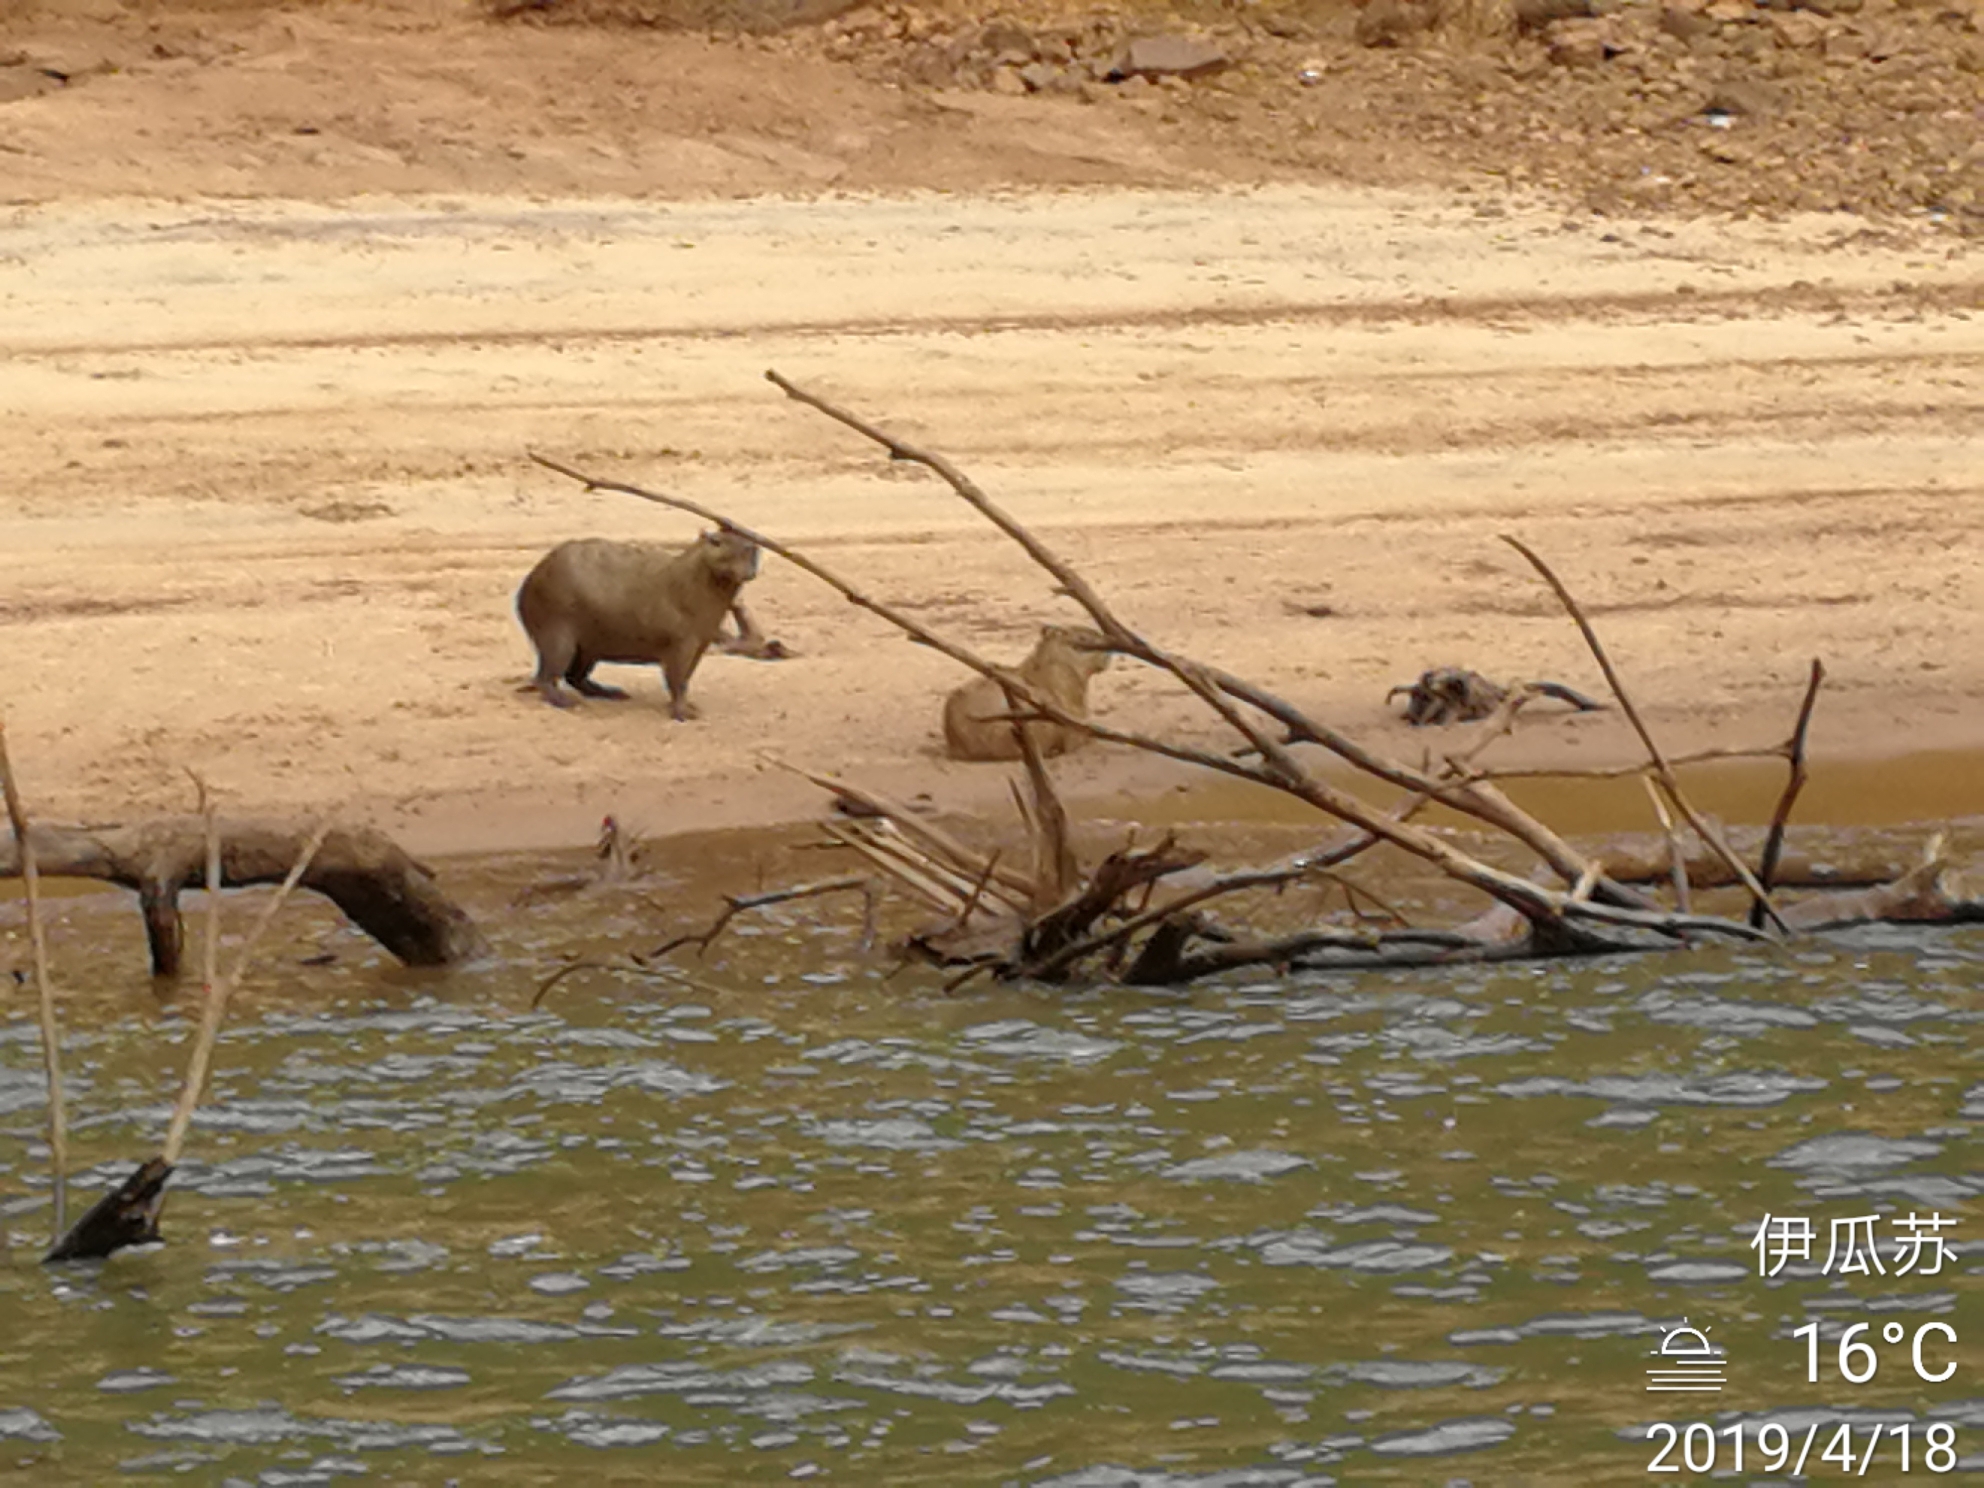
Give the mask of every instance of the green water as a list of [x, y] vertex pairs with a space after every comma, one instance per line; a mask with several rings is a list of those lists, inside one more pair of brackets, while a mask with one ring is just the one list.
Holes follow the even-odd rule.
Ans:
[[[9, 992], [0, 1037], [0, 1464], [39, 1484], [173, 1477], [204, 1483], [718, 1483], [816, 1477], [868, 1484], [1237, 1485], [1687, 1482], [1648, 1474], [1647, 1422], [1749, 1423], [1743, 1481], [1771, 1481], [1754, 1429], [1775, 1420], [1795, 1446], [1818, 1426], [1805, 1478], [1850, 1476], [1819, 1457], [1843, 1422], [1879, 1450], [1861, 1481], [1900, 1482], [1897, 1430], [1907, 1424], [1916, 1480], [1931, 1426], [1949, 1430], [1958, 1479], [1984, 1469], [1982, 932], [1871, 932], [1786, 950], [1706, 950], [1632, 960], [1234, 982], [1173, 994], [980, 991], [947, 999], [929, 974], [848, 961], [849, 931], [795, 913], [740, 925], [684, 983], [581, 971], [529, 1012], [535, 980], [564, 955], [644, 948], [680, 882], [520, 904], [500, 871], [469, 894], [506, 960], [450, 976], [403, 972], [317, 907], [295, 916], [240, 1001], [164, 1220], [169, 1244], [91, 1268], [41, 1268], [49, 1218], [38, 1058], [27, 992]], [[158, 1148], [188, 1043], [184, 1002], [161, 1003], [141, 975], [134, 910], [106, 894], [61, 903], [76, 1163], [86, 1198]], [[1940, 1275], [1820, 1276], [1831, 1218], [1914, 1213], [1954, 1218]], [[1648, 1394], [1653, 1346], [1684, 1315], [1727, 1353], [1720, 1394]], [[1766, 1213], [1814, 1220], [1814, 1259], [1761, 1279], [1749, 1240]], [[1879, 1373], [1857, 1386], [1834, 1373], [1838, 1334], [1868, 1321]], [[1927, 1334], [1931, 1385], [1879, 1334], [1887, 1323]], [[1802, 1325], [1820, 1322], [1822, 1381], [1808, 1383]]]

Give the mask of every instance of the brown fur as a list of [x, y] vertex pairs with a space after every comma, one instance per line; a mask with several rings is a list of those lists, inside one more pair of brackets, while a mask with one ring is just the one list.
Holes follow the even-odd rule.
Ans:
[[[1041, 638], [1032, 653], [1014, 669], [1019, 678], [1072, 716], [1087, 718], [1087, 688], [1090, 677], [1108, 666], [1110, 658], [1105, 638], [1091, 630], [1051, 625], [1042, 627]], [[1023, 757], [1015, 725], [1003, 719], [1016, 711], [999, 685], [983, 676], [953, 691], [946, 700], [943, 722], [947, 751], [953, 759], [980, 761], [1011, 761]], [[1089, 742], [1092, 736], [1079, 729], [1046, 720], [1023, 725], [1043, 758], [1067, 753]]]
[[728, 531], [710, 531], [683, 549], [594, 538], [561, 543], [538, 562], [519, 588], [516, 603], [520, 621], [538, 651], [539, 663], [532, 684], [548, 703], [567, 708], [576, 702], [560, 686], [561, 679], [585, 697], [624, 698], [625, 692], [590, 681], [591, 669], [599, 662], [659, 664], [670, 694], [671, 716], [679, 721], [696, 716], [686, 697], [690, 679], [742, 587], [757, 572], [758, 550], [749, 540]]

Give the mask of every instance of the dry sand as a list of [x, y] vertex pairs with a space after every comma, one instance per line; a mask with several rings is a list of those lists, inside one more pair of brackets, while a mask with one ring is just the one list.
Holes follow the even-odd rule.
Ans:
[[[770, 820], [812, 810], [811, 789], [762, 764], [767, 753], [964, 804], [1003, 792], [1004, 771], [937, 758], [939, 700], [962, 673], [775, 561], [749, 595], [800, 658], [771, 665], [712, 655], [695, 681], [704, 721], [672, 725], [654, 672], [627, 673], [635, 700], [559, 713], [515, 692], [531, 661], [510, 597], [538, 552], [572, 534], [686, 539], [694, 523], [621, 496], [589, 495], [526, 462], [527, 447], [700, 500], [806, 548], [861, 583], [1002, 658], [1073, 608], [939, 484], [779, 395], [760, 375], [772, 367], [952, 456], [1165, 643], [1254, 678], [1376, 743], [1416, 752], [1427, 742], [1389, 717], [1383, 694], [1431, 664], [1600, 686], [1576, 633], [1497, 533], [1526, 537], [1583, 596], [1654, 721], [1674, 745], [1781, 738], [1810, 657], [1832, 670], [1814, 741], [1822, 758], [1984, 745], [1984, 456], [1976, 261], [1943, 241], [1855, 246], [1836, 217], [1774, 225], [1567, 220], [1545, 205], [1489, 212], [1435, 194], [1279, 188], [1223, 193], [1106, 191], [715, 202], [481, 198], [226, 202], [66, 201], [16, 209], [0, 225], [0, 421], [13, 476], [0, 510], [0, 695], [34, 800], [52, 817], [110, 819], [184, 806], [195, 767], [243, 812], [347, 803], [427, 849], [578, 841], [609, 808], [653, 831]], [[1551, 717], [1539, 708], [1499, 757], [1601, 763], [1633, 757], [1617, 717]], [[1204, 743], [1215, 733], [1160, 679], [1119, 667], [1096, 684], [1099, 713]], [[1075, 790], [1158, 789], [1174, 777], [1107, 747], [1068, 762]]]
[[[1322, 92], [1250, 63], [1274, 137], [1335, 139], [1306, 184], [1258, 185], [1276, 153], [1183, 97], [1098, 105], [905, 88], [787, 42], [736, 44], [644, 31], [490, 27], [458, 0], [279, 5], [252, 0], [35, 0], [0, 18], [0, 426], [10, 470], [0, 512], [0, 700], [34, 803], [50, 817], [107, 820], [183, 808], [195, 768], [240, 812], [347, 806], [429, 850], [581, 841], [609, 809], [651, 831], [781, 820], [817, 809], [814, 790], [763, 762], [771, 753], [963, 806], [1002, 798], [1006, 771], [937, 757], [938, 711], [960, 671], [775, 561], [750, 596], [798, 659], [772, 665], [711, 656], [695, 682], [704, 721], [670, 724], [654, 673], [631, 676], [635, 700], [558, 714], [514, 689], [532, 665], [510, 598], [536, 555], [572, 534], [686, 539], [694, 523], [620, 496], [589, 495], [526, 462], [528, 447], [698, 499], [791, 541], [999, 658], [1072, 607], [938, 483], [777, 394], [760, 376], [772, 367], [950, 455], [1071, 557], [1153, 637], [1252, 677], [1386, 748], [1454, 748], [1397, 723], [1384, 693], [1433, 664], [1599, 687], [1578, 636], [1498, 534], [1532, 541], [1579, 591], [1672, 746], [1780, 739], [1812, 656], [1833, 670], [1813, 739], [1822, 762], [1945, 749], [1926, 812], [1984, 809], [1984, 435], [1979, 256], [1956, 233], [1827, 215], [1771, 224], [1600, 217], [1452, 171], [1409, 148], [1439, 90], [1380, 138], [1385, 110], [1339, 116], [1375, 54], [1338, 46]], [[1617, 718], [1534, 713], [1499, 759], [1623, 763], [1636, 751]], [[1208, 723], [1155, 676], [1118, 667], [1094, 689], [1103, 717], [1214, 743]], [[1067, 762], [1079, 794], [1171, 790], [1179, 773], [1104, 747]], [[1436, 79], [1438, 51], [1395, 59]], [[1378, 186], [1313, 185], [1325, 168]]]

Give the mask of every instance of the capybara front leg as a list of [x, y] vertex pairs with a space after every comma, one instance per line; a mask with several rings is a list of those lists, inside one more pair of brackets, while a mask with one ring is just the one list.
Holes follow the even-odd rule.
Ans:
[[677, 721], [689, 721], [700, 716], [699, 710], [687, 700], [689, 683], [700, 657], [702, 648], [681, 644], [673, 648], [663, 662], [663, 671], [671, 702], [670, 715]]

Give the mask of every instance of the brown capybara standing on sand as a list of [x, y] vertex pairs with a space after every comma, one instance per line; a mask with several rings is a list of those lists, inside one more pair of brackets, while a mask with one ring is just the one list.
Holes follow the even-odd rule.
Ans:
[[590, 681], [591, 669], [599, 662], [659, 664], [668, 686], [672, 717], [680, 721], [696, 716], [686, 697], [689, 681], [743, 585], [757, 573], [759, 553], [755, 543], [731, 531], [710, 531], [684, 549], [592, 538], [563, 542], [538, 562], [517, 591], [517, 612], [540, 657], [533, 685], [549, 704], [568, 708], [576, 702], [560, 686], [561, 678], [585, 697], [621, 699], [626, 692]]
[[[1074, 717], [1086, 718], [1088, 679], [1109, 665], [1108, 640], [1089, 629], [1047, 625], [1032, 653], [1014, 669], [1021, 680]], [[1015, 725], [1006, 720], [1016, 711], [999, 684], [982, 677], [953, 691], [946, 700], [943, 723], [948, 754], [956, 760], [1009, 761], [1023, 757]], [[1077, 728], [1049, 720], [1023, 724], [1041, 757], [1061, 755], [1088, 743], [1092, 736]]]

